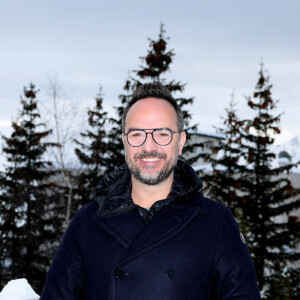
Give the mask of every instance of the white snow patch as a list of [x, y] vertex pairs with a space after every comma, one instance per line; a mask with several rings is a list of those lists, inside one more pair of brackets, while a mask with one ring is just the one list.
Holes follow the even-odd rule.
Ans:
[[9, 281], [5, 287], [3, 289], [0, 294], [0, 300], [37, 300], [39, 299], [39, 295], [34, 292], [34, 291], [26, 279], [22, 278], [24, 279], [18, 279]]
[[[271, 151], [273, 151], [277, 156], [277, 160], [275, 160], [277, 164], [273, 165], [276, 167], [282, 165], [282, 163], [284, 163], [283, 158], [279, 158], [279, 153], [282, 151], [286, 151], [291, 157], [291, 162], [285, 161], [285, 163], [296, 163], [300, 161], [300, 136], [296, 136], [284, 144], [281, 144], [272, 146]], [[290, 172], [296, 173], [300, 173], [300, 165], [297, 165], [299, 166], [293, 168]]]

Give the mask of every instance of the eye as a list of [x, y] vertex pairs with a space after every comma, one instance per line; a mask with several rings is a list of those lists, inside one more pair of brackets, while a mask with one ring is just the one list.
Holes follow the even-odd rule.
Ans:
[[132, 138], [136, 139], [141, 138], [144, 136], [144, 132], [136, 130], [137, 131], [132, 131], [129, 133], [129, 137]]
[[159, 132], [159, 136], [164, 137], [165, 137], [169, 135], [167, 132]]
[[159, 131], [155, 131], [155, 136], [160, 139], [164, 139], [169, 138], [171, 134], [170, 133], [168, 130], [157, 130]]
[[133, 137], [137, 137], [141, 136], [141, 133], [139, 132], [132, 132], [131, 135]]

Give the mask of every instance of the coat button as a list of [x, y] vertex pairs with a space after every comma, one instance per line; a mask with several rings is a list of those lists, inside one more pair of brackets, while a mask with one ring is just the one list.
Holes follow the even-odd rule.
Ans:
[[117, 269], [115, 272], [115, 276], [117, 279], [121, 279], [124, 278], [125, 274], [123, 270], [121, 269]]
[[174, 278], [175, 276], [175, 271], [172, 269], [168, 269], [166, 272], [166, 276], [169, 278]]

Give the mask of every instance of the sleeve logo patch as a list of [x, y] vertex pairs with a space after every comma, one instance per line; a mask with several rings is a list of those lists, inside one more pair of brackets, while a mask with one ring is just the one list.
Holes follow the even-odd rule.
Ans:
[[246, 241], [242, 233], [240, 231], [240, 237], [243, 243], [246, 244]]

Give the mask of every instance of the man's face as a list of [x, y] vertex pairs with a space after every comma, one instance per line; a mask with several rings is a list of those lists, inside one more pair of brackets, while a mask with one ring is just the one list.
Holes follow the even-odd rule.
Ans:
[[[184, 144], [186, 139], [185, 132], [173, 134], [172, 142], [166, 146], [160, 146], [153, 141], [151, 134], [148, 134], [146, 142], [141, 147], [131, 147], [127, 141], [126, 136], [122, 135], [122, 138], [125, 150], [125, 156], [126, 162], [131, 172], [137, 180], [145, 184], [152, 185], [156, 185], [167, 179], [173, 172], [173, 170], [177, 163], [178, 155], [181, 155]], [[138, 101], [132, 106], [128, 112], [126, 119], [125, 132], [127, 132], [132, 129], [143, 129], [168, 128], [174, 131], [178, 132], [177, 121], [177, 116], [174, 108], [166, 100], [153, 98], [146, 98]]]

